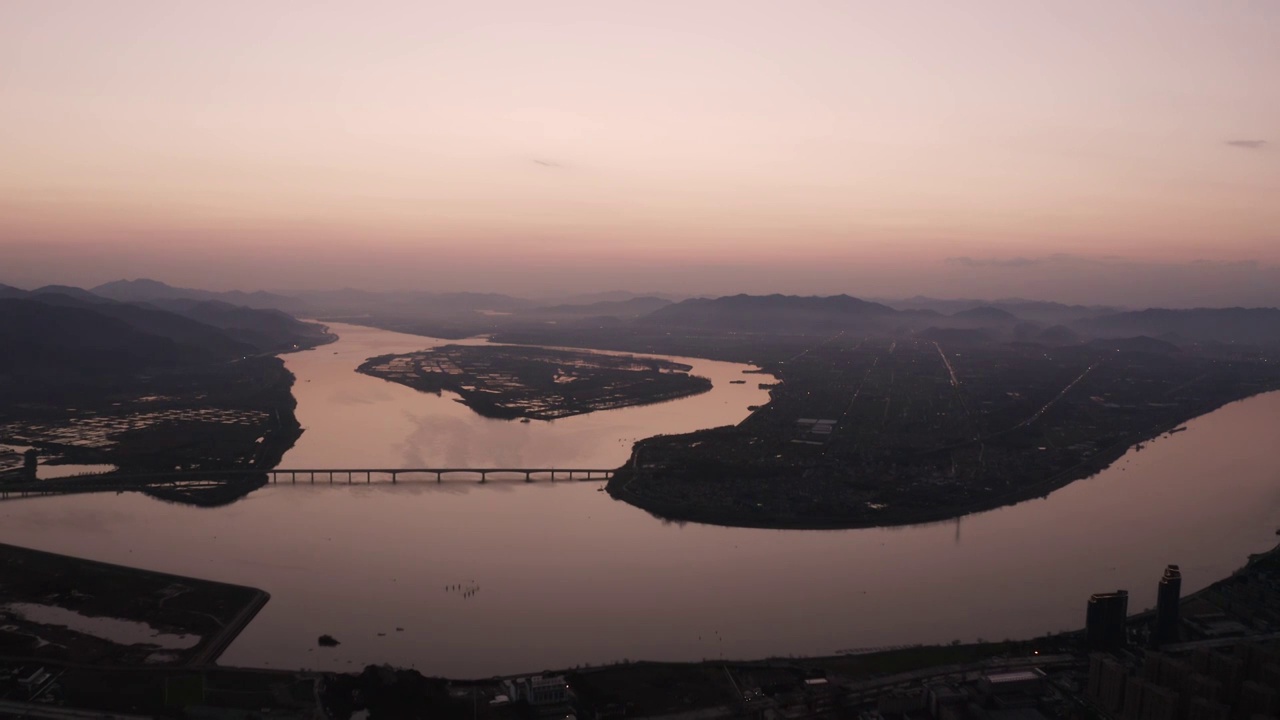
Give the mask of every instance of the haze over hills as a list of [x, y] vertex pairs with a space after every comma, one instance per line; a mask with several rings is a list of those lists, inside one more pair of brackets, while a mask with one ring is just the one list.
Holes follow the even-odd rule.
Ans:
[[236, 305], [218, 300], [198, 300], [182, 298], [151, 301], [148, 305], [219, 329], [235, 340], [251, 346], [258, 352], [281, 352], [294, 349], [300, 345], [310, 345], [324, 340], [324, 332], [319, 325], [301, 321], [280, 310], [272, 309], [258, 309]]
[[34, 364], [43, 369], [72, 368], [85, 371], [135, 371], [151, 367], [227, 362], [251, 354], [282, 352], [302, 346], [312, 346], [327, 339], [322, 328], [274, 310], [259, 310], [215, 301], [170, 299], [159, 304], [119, 302], [79, 288], [49, 286], [28, 292], [10, 288], [3, 289], [5, 312], [0, 318], [0, 336], [5, 339], [6, 350], [2, 367], [12, 370]]
[[[965, 342], [1011, 340], [1064, 344], [1088, 338], [1158, 337], [1173, 342], [1280, 345], [1280, 310], [1269, 308], [1236, 308], [1111, 312], [1096, 308], [1016, 301], [972, 307], [945, 315], [928, 308], [900, 310], [842, 295], [823, 298], [791, 296], [736, 296], [707, 300], [690, 300], [670, 305], [639, 319], [645, 325], [724, 331], [788, 333], [844, 330], [870, 333], [919, 332]], [[1089, 314], [1050, 324], [1044, 318], [1077, 315], [1081, 310]], [[1020, 315], [1013, 309], [1022, 306], [1027, 313]]]
[[134, 327], [211, 351], [216, 357], [241, 352], [240, 343], [258, 352], [277, 352], [317, 342], [319, 329], [295, 318], [314, 317], [357, 322], [410, 333], [453, 338], [523, 328], [548, 328], [561, 333], [608, 326], [621, 330], [631, 326], [704, 331], [777, 334], [849, 332], [882, 335], [941, 332], [951, 342], [1028, 342], [1052, 345], [1074, 344], [1094, 338], [1155, 337], [1175, 344], [1206, 343], [1280, 344], [1280, 311], [1267, 308], [1224, 308], [1123, 310], [1105, 306], [1085, 306], [1011, 298], [988, 301], [972, 299], [945, 300], [918, 296], [902, 300], [877, 302], [850, 296], [739, 295], [673, 301], [665, 297], [621, 292], [595, 294], [553, 305], [499, 293], [375, 292], [350, 288], [288, 295], [266, 292], [219, 292], [174, 287], [151, 279], [113, 281], [89, 290], [55, 285], [28, 291], [0, 285], [0, 298], [43, 298], [49, 303], [97, 307], [104, 315], [128, 322]]
[[94, 295], [123, 302], [151, 302], [178, 299], [219, 300], [230, 304], [253, 308], [286, 309], [298, 306], [297, 299], [264, 291], [247, 292], [239, 291], [216, 292], [189, 288], [172, 287], [162, 282], [149, 279], [111, 281], [88, 290]]
[[1173, 341], [1188, 341], [1253, 344], [1273, 346], [1280, 343], [1280, 310], [1273, 308], [1198, 308], [1185, 310], [1150, 309], [1112, 314], [1081, 320], [1078, 324], [1083, 331], [1102, 337], [1121, 337], [1139, 335], [1167, 338]]
[[651, 296], [640, 296], [621, 300], [600, 300], [574, 304], [570, 303], [535, 308], [525, 313], [531, 315], [559, 315], [581, 317], [603, 316], [620, 317], [636, 317], [647, 314], [672, 304], [672, 301], [663, 298]]
[[789, 331], [809, 331], [880, 327], [889, 319], [900, 314], [888, 306], [865, 301], [846, 295], [814, 297], [775, 295], [759, 296], [741, 294], [711, 299], [690, 299], [661, 308], [641, 319], [646, 324], [693, 328], [763, 332], [785, 329]]
[[9, 373], [31, 374], [52, 372], [103, 375], [144, 367], [167, 367], [184, 362], [194, 361], [203, 354], [199, 347], [178, 344], [174, 339], [143, 330], [127, 321], [72, 304], [50, 303], [32, 299], [4, 298], [0, 300], [0, 377]]
[[900, 310], [931, 310], [948, 315], [984, 307], [1004, 310], [1022, 319], [1048, 323], [1066, 323], [1087, 317], [1120, 312], [1125, 308], [1101, 305], [1094, 306], [1074, 305], [1055, 302], [1010, 298], [989, 300], [973, 299], [941, 299], [921, 296], [903, 299], [879, 301]]

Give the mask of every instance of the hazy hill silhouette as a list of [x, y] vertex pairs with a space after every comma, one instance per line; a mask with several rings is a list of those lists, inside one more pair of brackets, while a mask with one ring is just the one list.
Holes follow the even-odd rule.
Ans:
[[639, 319], [645, 324], [713, 330], [777, 333], [863, 329], [886, 327], [895, 321], [900, 313], [887, 306], [844, 295], [823, 297], [775, 295], [759, 296], [741, 294], [711, 299], [689, 299], [659, 309]]
[[286, 310], [301, 308], [301, 303], [295, 298], [263, 291], [249, 293], [238, 291], [221, 292], [175, 287], [150, 279], [112, 281], [93, 288], [88, 292], [98, 296], [122, 302], [153, 302], [180, 299], [203, 300], [217, 300], [248, 308]]
[[647, 314], [672, 304], [671, 301], [659, 297], [644, 296], [621, 300], [608, 300], [577, 304], [564, 304], [534, 308], [526, 313], [533, 315], [551, 315], [581, 317], [636, 317]]
[[73, 371], [83, 375], [109, 375], [124, 372], [132, 372], [151, 367], [169, 367], [186, 362], [196, 362], [202, 354], [198, 348], [180, 345], [172, 339], [144, 331], [123, 320], [106, 316], [89, 308], [49, 303], [34, 299], [0, 298], [0, 370], [9, 372], [40, 373]]
[[234, 340], [250, 345], [260, 352], [277, 352], [289, 350], [297, 345], [321, 342], [324, 338], [323, 329], [317, 325], [300, 321], [283, 311], [268, 309], [256, 309], [239, 306], [216, 300], [198, 300], [183, 298], [151, 301], [152, 306], [222, 330]]
[[1120, 312], [1121, 308], [1105, 306], [1091, 306], [1073, 305], [1048, 301], [1038, 301], [1019, 298], [1008, 298], [995, 300], [961, 299], [950, 300], [916, 296], [908, 299], [883, 301], [883, 303], [900, 310], [929, 310], [948, 315], [983, 307], [993, 308], [1005, 311], [1020, 319], [1049, 324], [1065, 324], [1089, 317]]
[[27, 296], [61, 296], [94, 305], [106, 303], [106, 299], [82, 288], [60, 285], [47, 285], [31, 291]]
[[1146, 336], [1138, 336], [1134, 337], [1112, 338], [1100, 338], [1091, 340], [1088, 345], [1108, 350], [1165, 354], [1178, 352], [1179, 348], [1175, 344], [1159, 339]]
[[[102, 317], [117, 320], [140, 332], [167, 339], [206, 355], [212, 361], [227, 360], [258, 352], [260, 348], [234, 339], [224, 331], [205, 323], [152, 307], [116, 302], [98, 298], [94, 301], [82, 299], [59, 293], [33, 294], [30, 299], [40, 303], [90, 311]], [[50, 328], [51, 333], [59, 332], [60, 328]]]
[[1103, 338], [1144, 336], [1159, 337], [1175, 337], [1186, 341], [1253, 344], [1274, 346], [1280, 344], [1280, 310], [1272, 308], [1198, 308], [1185, 310], [1151, 309], [1106, 315], [1077, 322], [1074, 327], [1088, 335]]
[[[1272, 308], [1165, 309], [1119, 312], [1079, 318], [1069, 323], [1053, 323], [1042, 335], [1035, 322], [1011, 309], [1015, 303], [980, 305], [943, 316], [928, 308], [896, 310], [886, 305], [843, 295], [825, 297], [737, 295], [711, 299], [692, 299], [666, 306], [636, 320], [639, 325], [719, 332], [746, 332], [772, 334], [848, 331], [891, 334], [923, 333], [928, 337], [940, 330], [981, 330], [982, 334], [943, 334], [953, 339], [975, 341], [984, 335], [992, 341], [1013, 340], [1059, 345], [1074, 344], [1092, 339], [1143, 338], [1169, 344], [1203, 342], [1280, 346], [1280, 310]], [[1061, 315], [1098, 309], [1018, 300], [1034, 314], [1044, 318], [1046, 307]], [[1151, 346], [1150, 351], [1164, 351], [1164, 347]]]
[[148, 304], [117, 302], [72, 286], [46, 286], [30, 292], [5, 286], [0, 289], [0, 296], [7, 304], [0, 320], [0, 339], [5, 343], [3, 368], [39, 371], [44, 375], [61, 370], [74, 370], [82, 376], [142, 371], [149, 368], [229, 362], [253, 354], [280, 352], [324, 342], [327, 337], [321, 327], [297, 320], [280, 311], [247, 308], [216, 301], [173, 299], [158, 301], [171, 306], [165, 309]]
[[986, 322], [1016, 322], [1020, 318], [1007, 310], [991, 306], [980, 306], [952, 314], [950, 318], [957, 319], [973, 319]]

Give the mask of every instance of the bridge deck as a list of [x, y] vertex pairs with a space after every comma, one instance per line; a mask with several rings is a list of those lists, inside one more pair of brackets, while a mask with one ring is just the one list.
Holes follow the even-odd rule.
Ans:
[[321, 482], [333, 483], [338, 481], [372, 483], [376, 480], [397, 483], [401, 476], [434, 476], [435, 482], [443, 482], [447, 476], [467, 475], [478, 476], [481, 483], [487, 482], [490, 475], [523, 477], [526, 482], [534, 482], [535, 476], [583, 481], [611, 479], [617, 468], [564, 468], [448, 467], [428, 468], [317, 468], [217, 469], [181, 470], [145, 473], [109, 473], [93, 475], [79, 475], [53, 479], [0, 483], [0, 499], [33, 495], [62, 494], [144, 489], [150, 487], [204, 481], [209, 482], [236, 477], [267, 475], [272, 483], [316, 482], [318, 476]]

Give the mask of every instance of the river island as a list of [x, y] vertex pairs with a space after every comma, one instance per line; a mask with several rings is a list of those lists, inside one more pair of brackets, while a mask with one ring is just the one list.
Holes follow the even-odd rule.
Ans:
[[711, 380], [689, 374], [691, 366], [661, 359], [557, 349], [494, 345], [480, 346], [450, 345], [408, 354], [384, 355], [369, 359], [358, 368], [358, 372], [402, 384], [424, 392], [441, 393], [446, 391], [458, 394], [462, 403], [484, 417], [503, 419], [551, 420], [598, 411], [656, 403], [703, 393], [711, 389]]

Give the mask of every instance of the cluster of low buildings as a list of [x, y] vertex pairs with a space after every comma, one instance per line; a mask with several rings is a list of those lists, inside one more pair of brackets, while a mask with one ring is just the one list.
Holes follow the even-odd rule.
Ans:
[[0, 699], [14, 700], [22, 702], [35, 702], [52, 703], [57, 701], [61, 696], [62, 689], [58, 682], [61, 672], [44, 666], [27, 664], [28, 665], [8, 665], [0, 666]]
[[71, 448], [104, 449], [113, 445], [118, 433], [143, 429], [164, 423], [185, 422], [253, 426], [262, 425], [270, 419], [266, 411], [207, 407], [203, 408], [180, 408], [116, 414], [102, 414], [94, 413], [74, 416], [61, 423], [14, 421], [0, 425], [0, 442], [13, 445], [53, 445]]
[[912, 720], [1044, 720], [1063, 717], [1070, 712], [1072, 701], [1069, 693], [1052, 684], [1049, 673], [1038, 667], [983, 673], [971, 673], [934, 679], [916, 687], [886, 693], [877, 698], [873, 707], [859, 712], [859, 720], [896, 720], [903, 717]]
[[[599, 410], [635, 404], [651, 391], [656, 375], [665, 376], [681, 373], [681, 365], [618, 356], [556, 351], [553, 357], [523, 347], [518, 354], [499, 352], [497, 348], [462, 346], [380, 358], [361, 367], [363, 372], [428, 391], [450, 390], [504, 411], [515, 411], [526, 417], [549, 420]], [[552, 371], [552, 387], [565, 390], [558, 392], [539, 382], [532, 384], [517, 371], [529, 364]], [[590, 382], [601, 372], [632, 374], [617, 382]]]
[[830, 438], [837, 424], [837, 419], [799, 418], [796, 423], [798, 436], [793, 442], [816, 444], [823, 444]]

